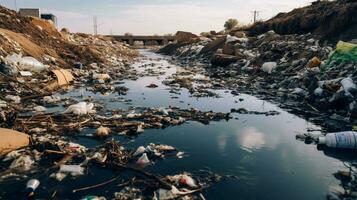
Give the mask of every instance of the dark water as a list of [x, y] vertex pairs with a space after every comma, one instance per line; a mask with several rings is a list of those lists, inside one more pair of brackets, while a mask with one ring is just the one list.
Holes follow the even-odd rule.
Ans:
[[[134, 148], [151, 143], [160, 143], [174, 146], [188, 154], [183, 159], [169, 158], [147, 168], [148, 171], [163, 174], [176, 174], [185, 171], [192, 172], [205, 169], [224, 175], [236, 175], [240, 179], [220, 182], [205, 190], [203, 195], [208, 199], [326, 199], [326, 195], [334, 191], [344, 191], [338, 186], [340, 182], [332, 174], [338, 171], [347, 169], [343, 162], [352, 162], [354, 157], [353, 153], [346, 154], [345, 152], [328, 149], [320, 150], [314, 145], [307, 145], [295, 139], [295, 134], [304, 133], [309, 129], [318, 129], [320, 128], [300, 118], [288, 113], [267, 101], [263, 101], [248, 95], [234, 96], [224, 91], [216, 91], [223, 98], [191, 98], [187, 91], [183, 90], [180, 95], [170, 94], [167, 86], [160, 84], [167, 74], [159, 77], [143, 77], [135, 81], [126, 81], [124, 85], [130, 88], [129, 93], [123, 98], [132, 100], [131, 105], [136, 106], [154, 107], [179, 106], [186, 109], [192, 107], [207, 111], [211, 110], [216, 111], [229, 112], [231, 108], [238, 108], [243, 107], [249, 110], [264, 111], [274, 110], [279, 111], [280, 115], [273, 116], [233, 114], [234, 119], [228, 121], [212, 122], [208, 125], [192, 122], [188, 122], [180, 126], [159, 130], [153, 129], [147, 130], [137, 138], [132, 140], [119, 136], [114, 136], [114, 139], [127, 143], [127, 148]], [[57, 190], [57, 199], [78, 199], [84, 195], [104, 195], [110, 198], [114, 192], [121, 190], [115, 185], [111, 185], [81, 193], [71, 193], [72, 189], [86, 186], [104, 181], [113, 176], [115, 172], [102, 169], [92, 168], [87, 176], [71, 178], [70, 176], [60, 182], [48, 177], [50, 172], [36, 173], [28, 177], [36, 177], [42, 180], [42, 186], [38, 191], [38, 197], [47, 197]], [[115, 94], [105, 96], [91, 93], [83, 89], [76, 89], [65, 95], [81, 99], [79, 95], [95, 97], [96, 102], [106, 105], [107, 110], [123, 108], [130, 106]], [[2, 191], [1, 196], [15, 197], [19, 188], [10, 186], [11, 184], [18, 185], [28, 179], [24, 178], [0, 183], [1, 188], [7, 188], [6, 192]], [[103, 142], [89, 138], [78, 137], [73, 140], [89, 147], [93, 147]], [[176, 68], [164, 60], [158, 61], [147, 61], [142, 62], [159, 62], [168, 74], [175, 72]], [[161, 58], [161, 56], [143, 50], [142, 54], [150, 58]], [[160, 87], [153, 89], [145, 87], [151, 83], [155, 83]], [[84, 132], [92, 133], [93, 129]], [[171, 99], [175, 95], [179, 99]], [[238, 101], [241, 97], [245, 101]], [[132, 67], [138, 67], [138, 63]]]

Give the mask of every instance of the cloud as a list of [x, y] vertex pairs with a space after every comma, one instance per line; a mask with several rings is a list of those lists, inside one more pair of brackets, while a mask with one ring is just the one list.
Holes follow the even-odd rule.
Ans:
[[47, 10], [43, 10], [44, 13], [51, 13], [57, 16], [58, 23], [58, 27], [61, 28], [65, 27], [70, 29], [71, 32], [80, 32], [93, 33], [93, 16], [85, 14], [74, 12], [65, 11]]
[[238, 0], [206, 1], [199, 1], [172, 1], [168, 2], [160, 1], [154, 4], [141, 4], [137, 2], [130, 4], [119, 4], [115, 2], [99, 5], [95, 12], [87, 10], [81, 10], [80, 13], [64, 11], [67, 9], [61, 8], [63, 11], [53, 9], [49, 11], [57, 15], [59, 23], [59, 27], [66, 27], [75, 32], [82, 32], [93, 33], [93, 15], [98, 15], [99, 33], [108, 35], [111, 31], [115, 34], [122, 34], [128, 32], [136, 34], [155, 34], [174, 33], [179, 30], [188, 31], [196, 33], [213, 30], [222, 30], [225, 20], [232, 18], [236, 18], [244, 24], [252, 22], [252, 10], [260, 10], [260, 19], [267, 19], [275, 15], [281, 11], [289, 11], [296, 7], [305, 5], [309, 2], [305, 0], [291, 0], [285, 1], [269, 0], [252, 0], [248, 1]]
[[230, 10], [218, 10], [214, 8], [195, 5], [182, 5], [178, 4], [176, 5], [147, 5], [127, 6], [125, 10], [118, 9], [116, 19], [105, 19], [105, 24], [102, 28], [112, 29], [119, 33], [128, 32], [132, 32], [138, 34], [170, 33], [174, 33], [178, 30], [182, 30], [191, 31], [197, 33], [204, 31], [223, 28], [224, 19], [227, 19], [235, 16], [234, 12]]

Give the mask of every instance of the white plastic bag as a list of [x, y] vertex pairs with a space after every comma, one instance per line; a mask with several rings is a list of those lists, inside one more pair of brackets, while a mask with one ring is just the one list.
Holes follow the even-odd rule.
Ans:
[[261, 68], [261, 70], [269, 74], [271, 74], [274, 69], [276, 68], [277, 64], [276, 62], [267, 62], [263, 64]]
[[344, 90], [347, 94], [351, 94], [349, 93], [357, 89], [356, 83], [355, 85], [353, 81], [350, 77], [347, 78], [345, 78], [341, 80], [341, 83]]
[[70, 174], [74, 176], [79, 175], [83, 175], [84, 172], [84, 168], [79, 165], [61, 165], [60, 168], [59, 172], [62, 173], [72, 173]]
[[64, 114], [68, 114], [83, 115], [91, 113], [92, 113], [95, 111], [93, 110], [94, 104], [92, 103], [81, 102], [76, 104], [75, 104], [68, 107], [67, 110], [62, 113]]
[[137, 164], [140, 165], [146, 165], [150, 163], [150, 160], [148, 158], [146, 153], [143, 153], [141, 157], [137, 160]]
[[19, 66], [21, 70], [30, 71], [38, 72], [42, 71], [46, 69], [45, 65], [44, 65], [40, 62], [34, 58], [32, 57], [23, 57], [19, 62]]

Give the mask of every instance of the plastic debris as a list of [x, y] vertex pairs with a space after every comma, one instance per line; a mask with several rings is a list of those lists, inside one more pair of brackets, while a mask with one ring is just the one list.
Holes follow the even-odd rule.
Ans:
[[26, 192], [27, 196], [33, 196], [35, 191], [38, 187], [40, 185], [40, 181], [36, 179], [31, 179], [27, 182], [26, 187]]
[[141, 146], [137, 148], [137, 149], [133, 154], [133, 156], [136, 156], [141, 155], [146, 152], [144, 151], [146, 150], [144, 146]]
[[59, 172], [62, 173], [69, 173], [73, 176], [83, 175], [84, 173], [84, 168], [79, 165], [61, 165], [60, 168]]
[[94, 112], [93, 107], [94, 109], [94, 104], [92, 103], [81, 102], [76, 104], [75, 104], [68, 107], [67, 110], [63, 112], [63, 114], [67, 114], [84, 115], [89, 114]]
[[329, 68], [329, 66], [333, 63], [345, 63], [355, 61], [357, 61], [357, 45], [355, 44], [339, 41], [336, 46], [336, 48], [332, 55], [329, 58], [326, 63], [326, 67]]
[[20, 169], [26, 171], [30, 169], [35, 162], [29, 155], [23, 155], [25, 156], [21, 156], [13, 161], [10, 166], [9, 168], [12, 169]]
[[80, 199], [81, 200], [106, 200], [106, 198], [104, 197], [95, 196], [89, 195], [90, 196], [86, 196]]
[[180, 159], [183, 158], [183, 157], [185, 153], [183, 152], [178, 152], [176, 155], [176, 157]]
[[163, 189], [161, 188], [156, 191], [155, 191], [153, 200], [154, 199], [157, 200], [166, 200], [175, 199], [180, 196], [184, 196], [193, 193], [194, 192], [189, 190], [181, 191], [174, 186], [173, 185], [171, 190]]
[[46, 103], [51, 104], [56, 103], [61, 101], [61, 98], [58, 96], [45, 96], [44, 98], [43, 96], [43, 101]]
[[227, 35], [226, 42], [227, 43], [229, 43], [234, 42], [239, 40], [240, 39], [234, 36]]
[[271, 74], [276, 67], [277, 67], [277, 63], [275, 62], [267, 62], [263, 64], [261, 68], [261, 70], [269, 74]]
[[357, 143], [355, 139], [356, 137], [357, 139], [357, 132], [351, 131], [346, 131], [344, 132], [330, 133], [326, 134], [326, 136], [321, 137], [320, 136], [318, 140], [319, 144], [323, 144], [329, 147], [338, 148], [342, 148], [357, 149]]
[[36, 106], [35, 108], [34, 106], [34, 111], [37, 112], [45, 112], [47, 109], [45, 107], [41, 106]]
[[95, 136], [100, 137], [105, 137], [109, 136], [110, 132], [111, 132], [110, 128], [101, 126], [100, 127], [96, 129]]
[[29, 77], [33, 75], [30, 71], [19, 71], [20, 75], [24, 77]]
[[19, 66], [21, 70], [38, 72], [42, 71], [46, 69], [45, 65], [44, 65], [40, 62], [34, 58], [32, 57], [27, 57], [29, 56], [25, 57], [24, 57], [19, 60]]
[[12, 95], [6, 95], [5, 98], [6, 99], [13, 101], [15, 104], [19, 104], [21, 101], [21, 97]]
[[146, 153], [143, 153], [141, 157], [138, 159], [136, 163], [141, 166], [144, 166], [149, 164], [150, 163], [150, 159], [149, 161], [148, 157]]
[[357, 88], [356, 84], [354, 84], [353, 80], [349, 77], [347, 78], [345, 78], [341, 80], [341, 83], [343, 88], [347, 94], [351, 94], [351, 92], [356, 92]]
[[111, 77], [107, 74], [100, 74], [94, 73], [92, 78], [96, 80], [100, 83], [104, 83], [106, 81], [111, 79]]
[[171, 182], [175, 182], [174, 183], [183, 185], [188, 186], [191, 188], [196, 188], [198, 187], [195, 180], [193, 178], [186, 174], [178, 174], [180, 175], [171, 176], [167, 176], [167, 180], [168, 178]]

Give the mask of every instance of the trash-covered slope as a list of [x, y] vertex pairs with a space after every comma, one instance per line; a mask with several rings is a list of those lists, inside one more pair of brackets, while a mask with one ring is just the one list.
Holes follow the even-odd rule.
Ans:
[[14, 52], [32, 56], [42, 62], [46, 61], [45, 57], [51, 57], [59, 64], [67, 68], [76, 62], [81, 62], [85, 64], [89, 64], [95, 62], [105, 63], [109, 64], [112, 58], [115, 57], [129, 58], [137, 55], [136, 51], [134, 51], [119, 43], [108, 38], [97, 36], [92, 36], [84, 34], [74, 34], [66, 32], [58, 32], [54, 26], [50, 22], [36, 18], [19, 16], [16, 12], [0, 6], [0, 41], [2, 41], [0, 50], [0, 54], [4, 57]]
[[212, 86], [217, 88], [228, 88], [238, 93], [243, 92], [252, 93], [280, 103], [282, 107], [311, 118], [315, 121], [333, 128], [349, 127], [356, 122], [357, 116], [356, 96], [357, 82], [356, 64], [357, 58], [356, 45], [340, 41], [337, 45], [319, 41], [318, 36], [311, 34], [304, 34], [280, 35], [272, 31], [254, 37], [216, 36], [212, 35], [207, 39], [198, 42], [178, 45], [170, 44], [172, 48], [166, 47], [160, 51], [172, 55], [185, 66], [192, 66], [193, 73], [199, 68], [205, 68], [207, 76], [211, 77]]
[[294, 9], [293, 11], [286, 13], [281, 13], [269, 20], [257, 23], [247, 30], [253, 35], [256, 35], [264, 33], [270, 30], [274, 30], [276, 33], [283, 34], [302, 34], [311, 33], [319, 35], [328, 40], [350, 40], [356, 38], [357, 24], [357, 1], [353, 0], [340, 0], [336, 1], [317, 1], [306, 7]]

